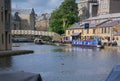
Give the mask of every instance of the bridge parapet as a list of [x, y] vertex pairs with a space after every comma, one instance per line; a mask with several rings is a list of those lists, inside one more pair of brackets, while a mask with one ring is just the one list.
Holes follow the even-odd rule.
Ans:
[[61, 40], [62, 37], [58, 34], [54, 32], [41, 31], [27, 30], [11, 30], [12, 35], [16, 35], [20, 36], [18, 35], [22, 36], [26, 35], [31, 36], [47, 36], [52, 37], [53, 40]]
[[53, 32], [41, 31], [28, 30], [11, 30], [12, 35], [33, 35], [46, 36], [52, 36], [50, 37], [54, 36], [59, 35]]

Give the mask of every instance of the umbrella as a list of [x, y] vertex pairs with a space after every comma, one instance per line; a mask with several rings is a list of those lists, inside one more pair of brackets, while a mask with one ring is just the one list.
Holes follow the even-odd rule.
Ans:
[[42, 79], [40, 75], [40, 74], [31, 73], [27, 72], [8, 72], [6, 73], [0, 73], [0, 81], [42, 81]]

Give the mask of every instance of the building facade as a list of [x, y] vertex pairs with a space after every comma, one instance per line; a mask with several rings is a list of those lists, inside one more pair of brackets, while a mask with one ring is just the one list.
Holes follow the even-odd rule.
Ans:
[[99, 6], [98, 15], [110, 14], [113, 13], [120, 13], [120, 8], [119, 10], [120, 6], [119, 3], [120, 5], [120, 0], [99, 0]]
[[5, 50], [11, 50], [11, 0], [0, 0], [0, 50], [4, 51]]
[[36, 25], [35, 26], [36, 30], [41, 31], [49, 31], [49, 23], [51, 15], [47, 13], [43, 14], [41, 16], [37, 16]]
[[110, 0], [99, 0], [99, 6], [98, 15], [110, 14], [109, 13], [109, 9], [110, 5], [108, 4], [110, 4]]
[[15, 30], [17, 29], [22, 30], [35, 30], [35, 25], [36, 15], [33, 8], [29, 9], [12, 9], [12, 29]]
[[104, 23], [94, 24], [90, 24], [89, 28], [87, 29], [85, 29], [84, 25], [79, 26], [81, 25], [77, 24], [78, 25], [72, 25], [74, 26], [66, 30], [66, 35], [67, 37], [80, 35], [78, 39], [87, 40], [88, 38], [88, 40], [93, 38], [96, 37], [100, 37], [100, 38], [108, 40], [108, 39], [111, 40], [114, 38], [114, 34], [118, 32], [119, 30], [120, 32], [120, 26], [119, 28], [120, 24], [120, 20], [115, 20], [117, 21], [113, 20], [115, 21], [109, 20], [111, 21], [102, 22]]
[[98, 12], [98, 7], [99, 5], [97, 0], [81, 0], [78, 4], [78, 12], [79, 12], [78, 16], [79, 16], [81, 20], [88, 19], [86, 18], [97, 16]]
[[[84, 1], [86, 4], [87, 2], [87, 5], [89, 13], [89, 18], [88, 18], [84, 20], [82, 19], [78, 25], [74, 25], [73, 27], [67, 29], [66, 32], [66, 36], [70, 38], [71, 37], [74, 37], [72, 38], [75, 39], [76, 39], [76, 38], [74, 38], [75, 37], [77, 36], [77, 38], [82, 39], [87, 40], [85, 39], [90, 39], [94, 37], [99, 37], [103, 39], [110, 40], [112, 40], [115, 36], [115, 34], [118, 39], [119, 37], [119, 43], [120, 41], [120, 8], [119, 10], [120, 6], [120, 0], [86, 0], [86, 3], [84, 0], [81, 0]], [[84, 29], [86, 28], [84, 27], [87, 22], [89, 24], [89, 28], [88, 29]], [[82, 5], [82, 3], [83, 2], [78, 3], [80, 4], [81, 3], [81, 4]], [[82, 14], [84, 13], [79, 12]], [[81, 6], [81, 8], [83, 7]], [[79, 10], [79, 7], [78, 8]]]
[[120, 5], [120, 0], [81, 0], [78, 4], [78, 10], [79, 12], [78, 17], [79, 15], [82, 20], [83, 20], [89, 17], [93, 17], [101, 15], [109, 14], [116, 13], [120, 13], [120, 8], [119, 10], [120, 6], [119, 3]]
[[88, 0], [81, 0], [78, 4], [78, 13], [79, 11], [78, 16], [79, 16], [81, 20], [85, 19], [89, 17], [89, 11]]

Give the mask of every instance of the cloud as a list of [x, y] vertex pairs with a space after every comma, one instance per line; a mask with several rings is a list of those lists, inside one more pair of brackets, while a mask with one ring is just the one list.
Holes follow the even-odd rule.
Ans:
[[47, 13], [53, 12], [51, 11], [55, 9], [65, 0], [12, 0], [12, 8], [17, 8], [15, 7], [22, 8], [34, 8], [37, 13], [39, 14], [40, 13], [44, 13], [49, 12]]

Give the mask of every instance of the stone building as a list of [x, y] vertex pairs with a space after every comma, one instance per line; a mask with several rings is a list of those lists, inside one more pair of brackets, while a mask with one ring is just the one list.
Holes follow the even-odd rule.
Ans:
[[79, 12], [78, 17], [79, 15], [82, 20], [89, 18], [90, 17], [92, 17], [97, 16], [98, 8], [98, 1], [96, 0], [81, 0], [78, 4], [78, 10]]
[[18, 14], [19, 13], [15, 13], [13, 17], [12, 15], [12, 29], [15, 30], [20, 30], [21, 28], [21, 19]]
[[36, 30], [41, 31], [49, 31], [49, 23], [51, 15], [47, 13], [43, 14], [41, 16], [37, 16], [36, 23], [36, 27], [35, 25]]
[[0, 50], [4, 51], [5, 50], [10, 50], [11, 48], [11, 0], [0, 0]]
[[[105, 40], [109, 39], [112, 40], [113, 39], [115, 34], [119, 32], [117, 31], [120, 31], [120, 20], [108, 20], [110, 21], [102, 22], [97, 24], [93, 23], [95, 24], [89, 24], [89, 28], [87, 29], [86, 30], [84, 25], [74, 24], [70, 29], [69, 27], [66, 31], [66, 37], [70, 38], [68, 37], [72, 36], [73, 38], [75, 36], [79, 36], [79, 39], [83, 39], [81, 40], [85, 39], [84, 40], [88, 39], [89, 40], [94, 37], [99, 37], [103, 39], [107, 39]], [[118, 37], [120, 37], [119, 35]], [[120, 39], [119, 40], [120, 42]]]
[[[87, 5], [89, 13], [89, 18], [85, 19], [81, 21], [80, 22], [80, 23], [76, 25], [76, 24], [66, 30], [66, 35], [68, 38], [73, 37], [74, 40], [74, 37], [79, 36], [81, 40], [82, 39], [89, 39], [95, 37], [100, 37], [104, 39], [108, 39], [112, 40], [115, 36], [115, 34], [118, 39], [119, 37], [119, 39], [116, 40], [119, 41], [120, 44], [120, 9], [119, 10], [120, 6], [120, 0], [86, 0]], [[87, 29], [83, 28], [85, 27], [85, 24], [89, 24], [89, 28]], [[81, 0], [83, 1], [85, 0]]]
[[81, 0], [78, 4], [78, 10], [79, 12], [78, 17], [79, 15], [82, 20], [83, 20], [90, 17], [93, 17], [101, 15], [109, 14], [116, 13], [120, 13], [120, 8], [119, 10], [120, 6], [119, 3], [120, 5], [120, 0]]
[[99, 6], [98, 15], [108, 14], [115, 13], [120, 13], [120, 8], [119, 10], [120, 6], [120, 0], [99, 0]]
[[36, 16], [35, 12], [33, 8], [29, 9], [21, 9], [17, 8], [19, 9], [12, 9], [12, 29], [15, 30], [17, 29], [22, 30], [34, 30], [35, 28], [35, 24]]
[[83, 19], [88, 18], [89, 17], [89, 13], [88, 9], [89, 11], [88, 6], [88, 0], [81, 0], [78, 4], [78, 13], [79, 11], [78, 16], [79, 16]]

